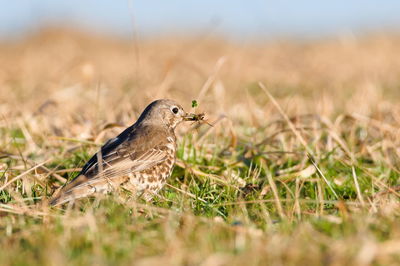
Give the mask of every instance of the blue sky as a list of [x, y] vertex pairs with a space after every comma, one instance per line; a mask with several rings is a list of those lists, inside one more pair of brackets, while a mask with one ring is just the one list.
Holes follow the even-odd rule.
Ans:
[[394, 0], [291, 0], [274, 1], [248, 0], [120, 0], [3, 0], [0, 9], [0, 38], [7, 38], [21, 35], [27, 32], [38, 30], [45, 25], [62, 25], [122, 36], [130, 36], [135, 30], [141, 37], [150, 36], [165, 35], [169, 33], [194, 33], [211, 32], [237, 38], [249, 38], [283, 36], [326, 36], [352, 33], [356, 34], [372, 31], [400, 31], [400, 0]]

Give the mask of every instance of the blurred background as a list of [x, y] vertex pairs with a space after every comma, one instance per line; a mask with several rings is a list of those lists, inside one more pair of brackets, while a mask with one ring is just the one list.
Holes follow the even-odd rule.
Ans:
[[362, 34], [379, 31], [398, 31], [400, 24], [400, 2], [395, 0], [385, 0], [381, 1], [369, 0], [356, 0], [348, 1], [344, 0], [328, 1], [309, 0], [297, 1], [267, 1], [255, 0], [249, 1], [233, 0], [229, 1], [219, 0], [215, 1], [175, 0], [166, 1], [160, 0], [143, 1], [125, 0], [116, 1], [102, 0], [64, 0], [60, 1], [44, 0], [21, 0], [17, 1], [3, 1], [0, 11], [0, 37], [6, 39], [37, 31], [43, 27], [54, 26], [82, 29], [122, 37], [130, 37], [134, 34], [144, 37], [171, 34], [192, 34], [208, 32], [241, 40], [256, 38], [290, 37], [303, 38], [332, 36], [346, 34]]
[[[169, 0], [130, 1], [88, 0], [83, 1], [19, 0], [15, 1], [3, 1], [0, 10], [0, 112], [8, 117], [43, 115], [47, 124], [37, 128], [39, 135], [45, 129], [52, 135], [90, 137], [108, 122], [126, 125], [132, 123], [143, 108], [155, 98], [168, 97], [180, 101], [185, 108], [190, 108], [191, 100], [198, 99], [201, 109], [213, 119], [225, 114], [236, 121], [243, 121], [257, 127], [272, 116], [280, 117], [270, 105], [267, 97], [257, 84], [262, 81], [279, 100], [288, 115], [312, 113], [332, 117], [342, 113], [356, 113], [368, 116], [381, 116], [389, 120], [396, 120], [397, 114], [387, 115], [386, 111], [396, 104], [400, 81], [400, 2], [395, 0], [277, 1]], [[72, 125], [65, 129], [64, 124]]]

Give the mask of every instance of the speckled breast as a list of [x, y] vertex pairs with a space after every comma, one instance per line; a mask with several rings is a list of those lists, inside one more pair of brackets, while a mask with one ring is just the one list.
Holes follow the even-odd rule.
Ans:
[[144, 199], [149, 200], [160, 190], [161, 190], [172, 173], [173, 168], [176, 160], [176, 145], [175, 138], [171, 137], [167, 137], [168, 142], [164, 145], [166, 146], [159, 147], [167, 152], [167, 158], [162, 162], [148, 169], [130, 174], [129, 177], [129, 182], [133, 187], [138, 194], [144, 194]]

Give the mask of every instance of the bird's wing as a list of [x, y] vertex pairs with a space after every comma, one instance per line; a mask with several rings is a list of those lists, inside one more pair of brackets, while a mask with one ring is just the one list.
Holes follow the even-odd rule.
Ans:
[[[74, 191], [84, 191], [83, 188], [94, 189], [98, 186], [104, 186], [104, 184], [111, 184], [119, 182], [120, 177], [125, 176], [132, 172], [138, 172], [152, 167], [164, 161], [168, 158], [168, 148], [165, 141], [165, 132], [147, 128], [142, 128], [138, 130], [134, 128], [128, 128], [117, 137], [108, 141], [85, 165], [79, 175], [63, 188], [58, 199], [54, 199], [55, 204], [59, 204], [63, 194], [67, 195]], [[79, 198], [79, 195], [75, 195], [75, 198]]]
[[[116, 178], [123, 176], [127, 176], [128, 174], [134, 172], [138, 172], [150, 168], [166, 160], [168, 155], [166, 151], [158, 148], [153, 148], [143, 152], [128, 152], [125, 154], [121, 155], [118, 153], [112, 156], [105, 158], [100, 157], [100, 162], [93, 165], [92, 167], [97, 169], [92, 171], [96, 173], [88, 175], [83, 174], [87, 179], [87, 181], [83, 183], [77, 184], [73, 187], [86, 186], [94, 186], [95, 184], [104, 180], [112, 182]], [[75, 182], [71, 182], [71, 186], [72, 184]]]

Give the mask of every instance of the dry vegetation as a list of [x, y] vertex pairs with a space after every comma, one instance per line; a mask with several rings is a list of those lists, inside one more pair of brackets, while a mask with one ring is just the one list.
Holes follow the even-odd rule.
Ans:
[[[349, 38], [310, 42], [231, 43], [209, 38], [188, 39], [178, 38], [142, 41], [120, 41], [57, 30], [50, 30], [23, 40], [0, 44], [0, 244], [0, 262], [5, 265], [82, 264], [185, 264], [217, 265], [270, 264], [387, 265], [400, 263], [400, 185], [399, 181], [400, 145], [400, 37], [374, 36], [359, 39]], [[197, 99], [199, 112], [205, 112], [208, 120], [213, 126], [194, 124], [180, 129], [179, 161], [169, 184], [153, 203], [134, 202], [124, 190], [104, 198], [83, 200], [73, 207], [50, 209], [45, 199], [66, 180], [73, 177], [86, 160], [107, 139], [135, 121], [141, 110], [154, 98], [175, 98], [189, 111], [191, 100]]]

